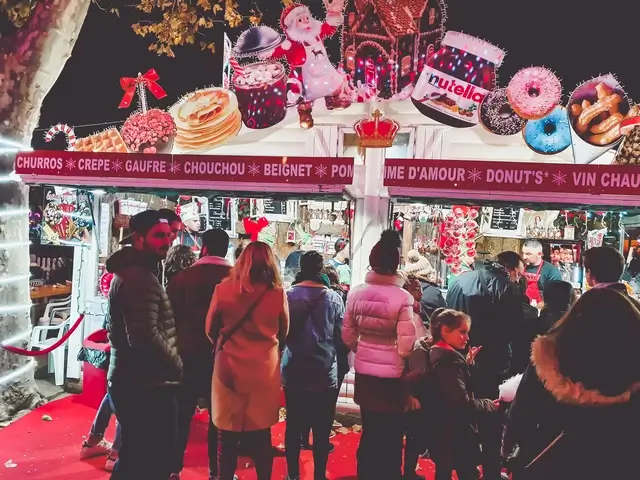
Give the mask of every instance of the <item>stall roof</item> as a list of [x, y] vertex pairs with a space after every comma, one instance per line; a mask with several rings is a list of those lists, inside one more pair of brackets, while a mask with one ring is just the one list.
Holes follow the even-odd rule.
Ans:
[[436, 202], [515, 206], [547, 205], [563, 208], [567, 207], [612, 210], [623, 210], [640, 205], [640, 168], [629, 166], [605, 165], [580, 165], [478, 161], [386, 159], [384, 184], [393, 198], [416, 201], [428, 198]]
[[353, 182], [354, 158], [330, 157], [292, 157], [185, 155], [166, 155], [81, 152], [35, 151], [18, 153], [16, 160], [16, 173], [20, 175], [25, 183], [61, 185], [86, 188], [98, 188], [112, 191], [116, 190], [193, 193], [206, 191], [233, 196], [245, 195], [270, 197], [307, 198], [315, 196], [322, 198], [329, 196], [340, 197], [345, 187]]

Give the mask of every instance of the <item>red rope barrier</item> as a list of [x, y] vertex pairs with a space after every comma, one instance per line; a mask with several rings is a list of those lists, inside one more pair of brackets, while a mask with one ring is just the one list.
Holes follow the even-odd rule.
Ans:
[[42, 350], [35, 351], [27, 350], [15, 347], [8, 345], [0, 345], [1, 348], [12, 353], [20, 355], [33, 357], [45, 355], [49, 353], [59, 347], [66, 342], [73, 333], [81, 323], [84, 318], [84, 314], [81, 314], [76, 321], [70, 328], [65, 335], [63, 335], [60, 339], [50, 346]]

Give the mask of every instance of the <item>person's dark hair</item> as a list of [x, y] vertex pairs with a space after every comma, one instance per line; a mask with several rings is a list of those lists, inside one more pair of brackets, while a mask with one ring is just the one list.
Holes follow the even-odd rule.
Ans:
[[179, 222], [181, 222], [181, 220], [174, 210], [166, 208], [163, 208], [158, 210], [158, 212], [163, 219], [167, 220], [168, 223]]
[[[631, 299], [613, 289], [600, 288], [587, 291], [551, 330], [548, 336], [555, 340], [555, 347], [559, 369], [562, 375], [569, 378], [575, 383], [580, 382], [588, 389], [596, 389], [606, 396], [617, 396], [624, 392], [634, 383], [640, 381], [640, 358], [637, 353], [637, 344], [640, 337], [640, 312]], [[610, 332], [613, 338], [605, 334]]]
[[239, 243], [236, 248], [234, 252], [234, 259], [237, 260], [238, 260], [244, 249], [244, 245], [241, 243]]
[[227, 232], [221, 229], [211, 229], [204, 232], [201, 237], [204, 254], [206, 248], [206, 255], [211, 256], [226, 257], [229, 247], [229, 236]]
[[394, 245], [396, 248], [400, 249], [402, 246], [402, 239], [400, 235], [396, 230], [392, 229], [387, 229], [381, 233], [380, 241], [390, 244]]
[[583, 264], [586, 272], [590, 272], [591, 276], [599, 283], [611, 283], [618, 282], [623, 274], [625, 262], [619, 251], [611, 247], [594, 247], [585, 251], [583, 257]]
[[369, 263], [373, 271], [379, 274], [388, 275], [393, 275], [397, 274], [398, 267], [400, 263], [400, 254], [399, 250], [401, 246], [401, 239], [397, 232], [393, 230], [385, 230], [382, 234], [380, 239], [372, 249], [369, 258]]
[[299, 264], [300, 266], [300, 271], [304, 276], [311, 275], [316, 275], [322, 272], [324, 259], [321, 254], [314, 250], [312, 250], [304, 253], [300, 258]]
[[346, 238], [340, 238], [335, 241], [334, 247], [335, 253], [334, 255], [337, 254], [346, 248], [349, 242]]
[[548, 282], [544, 287], [544, 291], [543, 292], [545, 309], [563, 312], [563, 311], [567, 311], [576, 300], [576, 296], [575, 291], [571, 283], [564, 281], [559, 281], [556, 280]]
[[322, 273], [326, 274], [329, 279], [330, 283], [333, 285], [338, 285], [340, 284], [339, 280], [339, 276], [337, 271], [333, 266], [329, 265], [323, 265]]
[[460, 327], [464, 321], [470, 322], [471, 320], [469, 316], [461, 311], [445, 308], [437, 308], [432, 314], [430, 318], [431, 333], [434, 343], [442, 340], [442, 326], [446, 326], [450, 329], [454, 329]]
[[171, 281], [176, 274], [190, 267], [196, 261], [196, 257], [191, 247], [184, 245], [174, 245], [168, 250], [164, 265], [165, 276], [167, 284]]
[[496, 262], [504, 267], [509, 270], [514, 270], [518, 268], [523, 261], [520, 255], [515, 252], [511, 251], [502, 252], [496, 256]]

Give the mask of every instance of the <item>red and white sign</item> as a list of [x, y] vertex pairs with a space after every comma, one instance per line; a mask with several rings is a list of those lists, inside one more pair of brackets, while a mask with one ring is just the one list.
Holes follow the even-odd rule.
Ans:
[[58, 151], [34, 151], [18, 153], [15, 166], [16, 173], [25, 175], [60, 176], [79, 178], [122, 178], [153, 179], [175, 181], [183, 180], [222, 182], [309, 184], [318, 185], [344, 185], [353, 183], [353, 158], [315, 157], [283, 157], [211, 155], [172, 155], [105, 153]]
[[427, 189], [485, 191], [570, 193], [581, 194], [640, 195], [640, 168], [631, 166], [556, 164], [500, 162], [446, 160], [385, 159], [384, 185], [391, 187], [405, 187]]

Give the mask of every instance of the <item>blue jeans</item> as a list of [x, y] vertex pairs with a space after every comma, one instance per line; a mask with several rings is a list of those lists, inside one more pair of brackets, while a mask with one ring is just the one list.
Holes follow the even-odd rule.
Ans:
[[[110, 422], [111, 417], [114, 413], [114, 407], [108, 392], [103, 399], [98, 410], [91, 428], [90, 435], [94, 438], [103, 438], [106, 430]], [[118, 452], [121, 442], [121, 432], [120, 423], [116, 420], [116, 431], [112, 449]]]

